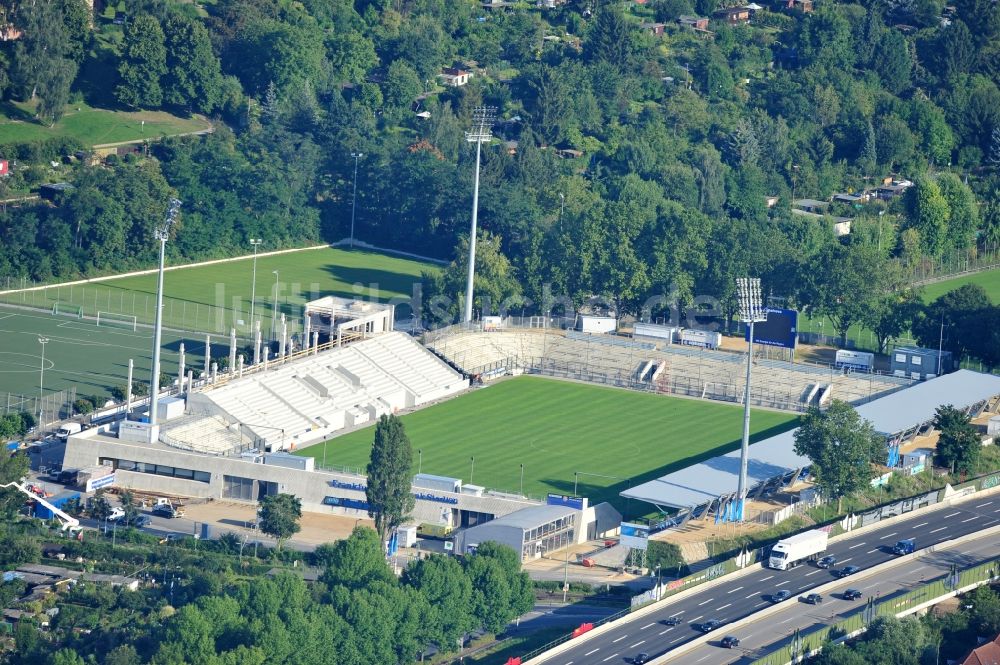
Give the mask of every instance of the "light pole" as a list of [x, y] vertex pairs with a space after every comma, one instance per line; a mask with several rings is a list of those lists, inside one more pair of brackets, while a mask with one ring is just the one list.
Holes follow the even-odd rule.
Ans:
[[524, 466], [523, 464], [524, 463], [520, 464], [520, 493], [523, 498], [524, 495], [523, 488]]
[[939, 341], [939, 349], [937, 369], [937, 376], [941, 376], [942, 364], [943, 342], [944, 318], [944, 313], [942, 312], [940, 328]]
[[491, 130], [496, 111], [494, 107], [479, 107], [474, 110], [473, 119], [474, 126], [472, 130], [466, 133], [466, 141], [476, 143], [476, 159], [471, 228], [469, 240], [469, 250], [468, 271], [465, 302], [464, 321], [468, 324], [472, 319], [472, 315], [477, 225], [481, 149], [482, 143], [490, 141], [492, 137]]
[[43, 407], [44, 375], [45, 351], [45, 345], [50, 341], [49, 338], [43, 336], [39, 336], [38, 341], [41, 346], [40, 382], [39, 391], [39, 398], [38, 411], [39, 419], [38, 426], [44, 426]]
[[418, 474], [422, 473], [422, 449], [418, 449]]
[[560, 210], [559, 219], [560, 235], [563, 229], [562, 225], [563, 211], [564, 213], [565, 196], [563, 193], [559, 193], [560, 201]]
[[358, 165], [359, 159], [365, 155], [359, 152], [352, 152], [351, 157], [355, 159], [354, 180], [352, 203], [351, 228], [350, 243], [350, 248], [354, 247], [355, 224], [356, 202]]
[[262, 239], [256, 238], [251, 238], [249, 241], [253, 247], [254, 251], [253, 259], [252, 278], [251, 301], [249, 317], [249, 325], [251, 330], [253, 330], [253, 326], [255, 305], [255, 295], [256, 267], [258, 246], [262, 243]]
[[469, 483], [472, 484], [474, 471], [474, 463], [475, 459], [473, 455], [471, 458], [470, 475]]
[[270, 339], [274, 339], [278, 308], [279, 277], [279, 270], [273, 270], [272, 272], [275, 276], [274, 303], [272, 313], [272, 321]]
[[881, 252], [882, 232], [882, 219], [885, 214], [886, 210], [882, 210], [878, 212], [879, 220], [879, 224], [878, 245], [878, 249], [879, 253]]
[[738, 278], [737, 283], [740, 306], [740, 319], [748, 325], [748, 347], [744, 401], [744, 415], [740, 472], [739, 476], [737, 508], [735, 519], [740, 521], [744, 520], [744, 510], [747, 491], [747, 477], [749, 454], [750, 412], [750, 400], [754, 323], [766, 321], [766, 314], [763, 309], [762, 304], [760, 278]]
[[175, 224], [180, 210], [181, 201], [175, 198], [170, 200], [166, 217], [162, 225], [153, 232], [160, 244], [158, 276], [154, 326], [153, 352], [150, 387], [149, 416], [149, 425], [156, 426], [157, 417], [160, 365], [160, 353], [162, 326], [162, 308], [165, 253], [165, 246], [168, 239], [171, 227]]

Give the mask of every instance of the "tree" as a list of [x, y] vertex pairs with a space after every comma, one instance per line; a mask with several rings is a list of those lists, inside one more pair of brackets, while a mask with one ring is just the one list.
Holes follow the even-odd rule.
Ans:
[[908, 331], [912, 321], [917, 315], [922, 306], [922, 302], [918, 294], [911, 289], [901, 291], [891, 291], [884, 293], [878, 298], [870, 302], [870, 307], [864, 318], [864, 325], [875, 334], [878, 346], [877, 351], [885, 354], [888, 343]]
[[367, 526], [357, 526], [348, 538], [337, 542], [329, 546], [329, 554], [325, 556], [326, 564], [322, 579], [328, 585], [340, 585], [353, 589], [360, 589], [370, 586], [374, 581], [394, 582], [395, 578], [387, 563], [383, 547], [376, 532]]
[[406, 520], [415, 505], [415, 500], [412, 491], [412, 448], [402, 423], [396, 416], [382, 414], [376, 426], [374, 442], [367, 470], [367, 480], [366, 497], [369, 504], [369, 516], [373, 518], [380, 541], [384, 543], [392, 531]]
[[892, 93], [898, 95], [909, 87], [913, 63], [909, 44], [903, 34], [897, 30], [884, 30], [878, 44], [873, 64], [881, 79], [884, 87]]
[[260, 503], [258, 523], [260, 531], [276, 539], [279, 551], [284, 541], [300, 531], [301, 527], [298, 522], [301, 517], [301, 500], [292, 494], [281, 493], [265, 497]]
[[90, 517], [100, 522], [106, 520], [110, 517], [112, 510], [112, 506], [102, 490], [98, 490], [98, 493], [91, 500], [89, 506]]
[[797, 454], [808, 457], [812, 463], [812, 472], [825, 498], [837, 498], [840, 512], [843, 497], [852, 495], [868, 486], [872, 476], [872, 464], [885, 462], [885, 439], [875, 431], [870, 421], [863, 421], [851, 405], [839, 400], [834, 400], [825, 412], [814, 406], [803, 416], [802, 424], [794, 435], [794, 449]]
[[418, 560], [407, 567], [404, 571], [402, 580], [404, 584], [411, 586], [425, 596], [431, 609], [431, 616], [428, 628], [430, 639], [441, 648], [446, 651], [450, 650], [459, 638], [474, 628], [472, 615], [469, 611], [472, 601], [472, 582], [455, 558], [434, 555], [429, 558]]
[[979, 587], [969, 595], [969, 601], [972, 606], [970, 614], [970, 625], [978, 636], [994, 635], [1000, 630], [1000, 596], [987, 585]]
[[980, 221], [978, 206], [975, 196], [967, 184], [963, 183], [957, 174], [946, 172], [938, 175], [937, 181], [943, 197], [947, 203], [949, 211], [949, 220], [947, 233], [946, 248], [952, 250], [966, 251], [974, 246], [976, 233]]
[[335, 34], [327, 38], [327, 56], [331, 64], [334, 82], [341, 82], [362, 83], [368, 71], [377, 65], [379, 60], [372, 40], [360, 33], [349, 31]]
[[157, 108], [163, 104], [163, 90], [161, 86], [161, 79], [167, 72], [167, 55], [164, 32], [158, 20], [149, 14], [140, 14], [131, 20], [126, 26], [124, 33], [123, 53], [119, 65], [119, 75], [121, 80], [115, 91], [116, 98], [121, 104], [134, 108]]
[[945, 79], [950, 79], [958, 75], [969, 71], [976, 57], [976, 51], [972, 36], [967, 26], [960, 20], [955, 20], [940, 32], [938, 47], [936, 52], [938, 73]]
[[587, 34], [585, 51], [591, 61], [603, 61], [622, 71], [630, 67], [639, 50], [638, 31], [634, 25], [617, 6], [608, 4], [600, 7]]
[[121, 493], [120, 498], [121, 507], [124, 513], [122, 519], [122, 523], [128, 526], [132, 526], [139, 513], [139, 509], [135, 502], [133, 492], [126, 490]]
[[981, 286], [974, 284], [966, 284], [941, 296], [923, 309], [914, 320], [912, 326], [913, 336], [921, 346], [929, 348], [938, 348], [939, 344], [957, 358], [974, 353], [979, 343], [978, 337], [983, 337], [980, 325], [985, 319], [984, 314], [989, 312], [992, 304], [989, 296]]
[[953, 474], [957, 471], [965, 473], [975, 472], [982, 448], [979, 434], [966, 413], [948, 404], [937, 408], [933, 426], [939, 430], [940, 435], [935, 451], [935, 461], [938, 466], [949, 468]]
[[930, 256], [940, 257], [946, 245], [950, 215], [948, 204], [935, 180], [928, 177], [917, 179], [916, 185], [907, 192], [906, 199], [908, 214], [904, 228], [914, 228], [919, 231], [925, 253]]
[[534, 600], [531, 582], [526, 573], [522, 572], [519, 554], [507, 546], [488, 541], [478, 545], [475, 555], [466, 558], [466, 570], [471, 580], [473, 591], [472, 601], [473, 613], [487, 631], [495, 633], [501, 632], [509, 622], [532, 608]]
[[[39, 100], [38, 114], [41, 119], [54, 123], [61, 116], [64, 105], [68, 100], [69, 90], [77, 71], [77, 62], [73, 59], [74, 49], [82, 46], [71, 40], [70, 31], [67, 27], [66, 12], [76, 16], [76, 6], [68, 2], [64, 4], [57, 0], [39, 0], [20, 5], [17, 15], [18, 26], [23, 32], [22, 38], [17, 41], [14, 47], [14, 79], [18, 84], [22, 97], [32, 99], [37, 96]], [[75, 27], [77, 21], [69, 20]]]
[[201, 22], [193, 20], [178, 13], [172, 13], [165, 23], [166, 74], [163, 78], [163, 103], [208, 114], [220, 106], [222, 99], [223, 78], [219, 60], [213, 52], [209, 34]]
[[[18, 482], [29, 474], [30, 466], [30, 461], [27, 454], [23, 452], [19, 452], [12, 455], [0, 455], [0, 484], [5, 484], [11, 482]], [[0, 516], [10, 520], [24, 504], [25, 498], [21, 492], [12, 488], [0, 490]]]
[[422, 89], [422, 84], [416, 71], [404, 61], [398, 60], [390, 64], [382, 85], [383, 99], [386, 105], [394, 111], [399, 112], [407, 108], [420, 93]]

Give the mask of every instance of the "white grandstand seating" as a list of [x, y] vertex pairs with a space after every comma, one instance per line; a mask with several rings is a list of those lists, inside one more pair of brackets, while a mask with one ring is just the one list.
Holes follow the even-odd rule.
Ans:
[[467, 380], [404, 333], [391, 332], [284, 364], [273, 364], [270, 370], [194, 394], [189, 398], [188, 412], [223, 416], [227, 421], [242, 423], [272, 449], [296, 447], [324, 439], [341, 429], [366, 423], [383, 414], [427, 403], [459, 392], [468, 386]]

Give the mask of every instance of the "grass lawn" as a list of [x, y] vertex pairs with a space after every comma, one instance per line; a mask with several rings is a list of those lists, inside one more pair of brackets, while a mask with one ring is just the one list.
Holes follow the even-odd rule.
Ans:
[[[325, 295], [372, 298], [384, 301], [412, 295], [414, 284], [419, 282], [421, 271], [434, 268], [430, 264], [368, 251], [323, 248], [257, 258], [255, 317], [261, 319], [265, 332], [270, 324], [275, 292], [275, 269], [278, 273], [278, 308], [291, 318], [291, 332], [299, 330], [301, 306], [306, 300]], [[164, 322], [168, 327], [227, 335], [234, 324], [241, 335], [249, 334], [249, 316], [252, 275], [252, 257], [244, 257], [239, 260], [207, 266], [184, 268], [165, 272]], [[114, 279], [82, 286], [66, 286], [0, 297], [0, 301], [51, 309], [55, 301], [83, 306], [85, 314], [94, 315], [98, 311], [134, 315], [139, 322], [152, 322], [155, 303], [156, 274]], [[400, 317], [409, 317], [408, 307], [398, 307], [397, 312]]]
[[930, 302], [950, 291], [967, 284], [978, 284], [984, 288], [995, 304], [1000, 304], [1000, 269], [981, 272], [923, 286], [924, 302]]
[[[402, 417], [414, 450], [414, 473], [422, 450], [421, 472], [456, 477], [475, 484], [507, 491], [519, 492], [520, 464], [524, 464], [524, 491], [530, 495], [573, 493], [575, 473], [580, 473], [578, 494], [590, 497], [592, 504], [610, 500], [621, 508], [629, 508], [617, 493], [634, 485], [738, 447], [742, 429], [742, 408], [738, 406], [662, 396], [535, 377], [518, 377], [488, 387]], [[325, 464], [363, 468], [368, 462], [374, 429], [369, 427], [296, 452], [300, 455], [316, 457], [317, 466]], [[755, 440], [771, 436], [796, 424], [794, 415], [768, 411], [755, 411], [751, 422]], [[633, 509], [645, 511], [645, 506], [632, 505]]]
[[140, 112], [115, 111], [93, 108], [82, 103], [68, 105], [65, 114], [52, 128], [34, 121], [34, 103], [8, 103], [0, 105], [0, 144], [28, 142], [63, 136], [74, 138], [89, 146], [174, 135], [207, 129], [211, 124], [202, 117], [182, 118], [163, 112], [144, 111]]

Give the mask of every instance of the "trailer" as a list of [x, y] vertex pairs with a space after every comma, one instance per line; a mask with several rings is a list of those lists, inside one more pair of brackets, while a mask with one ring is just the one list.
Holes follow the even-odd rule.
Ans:
[[644, 337], [667, 340], [668, 343], [672, 343], [676, 336], [678, 328], [671, 326], [667, 326], [650, 323], [637, 322], [634, 327], [634, 337]]
[[828, 537], [828, 532], [821, 530], [810, 530], [778, 541], [772, 548], [768, 561], [768, 566], [773, 569], [784, 570], [794, 567], [805, 561], [815, 560], [827, 549]]
[[617, 328], [617, 320], [613, 317], [606, 317], [580, 314], [577, 319], [576, 328], [579, 332], [594, 334], [614, 333]]
[[865, 371], [872, 371], [874, 364], [874, 353], [843, 350], [837, 350], [835, 358], [835, 366], [839, 368], [847, 368]]
[[715, 349], [720, 347], [722, 343], [722, 336], [719, 332], [694, 329], [683, 329], [680, 334], [680, 340], [682, 344], [701, 347], [711, 349]]
[[83, 487], [87, 493], [93, 492], [100, 488], [108, 487], [114, 485], [116, 481], [116, 474], [115, 470], [112, 466], [102, 465], [88, 467], [77, 472], [75, 480], [76, 486]]

